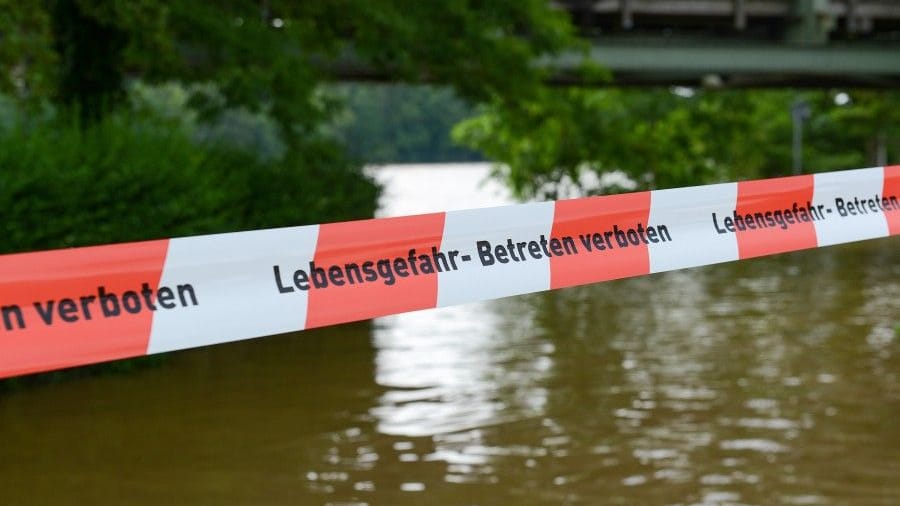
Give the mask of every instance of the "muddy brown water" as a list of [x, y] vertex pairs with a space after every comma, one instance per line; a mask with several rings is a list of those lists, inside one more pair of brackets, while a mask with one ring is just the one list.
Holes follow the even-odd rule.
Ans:
[[[508, 504], [791, 505], [900, 505], [900, 238], [890, 238], [475, 304], [407, 314], [361, 323], [169, 354], [162, 364], [129, 374], [97, 376], [0, 393], [0, 505], [75, 504], [237, 504], [504, 505]], [[379, 177], [390, 177], [388, 212], [415, 211], [415, 199], [402, 200], [404, 185], [415, 187], [415, 177], [446, 178], [466, 196], [426, 199], [438, 207], [448, 198], [461, 207], [505, 200], [502, 189], [490, 184], [473, 191], [464, 185], [482, 180], [484, 166], [449, 173], [452, 167], [424, 176], [421, 169], [385, 168]]]

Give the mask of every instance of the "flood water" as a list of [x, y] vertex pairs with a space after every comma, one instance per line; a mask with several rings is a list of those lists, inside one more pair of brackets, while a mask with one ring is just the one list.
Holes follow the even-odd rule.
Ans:
[[[360, 323], [170, 354], [160, 365], [125, 374], [110, 374], [0, 393], [0, 505], [77, 504], [205, 504], [480, 505], [595, 504], [684, 505], [900, 505], [900, 238], [891, 238], [404, 315]], [[383, 215], [497, 204], [509, 198], [497, 184], [481, 185], [487, 167], [382, 168], [377, 176], [389, 184]]]

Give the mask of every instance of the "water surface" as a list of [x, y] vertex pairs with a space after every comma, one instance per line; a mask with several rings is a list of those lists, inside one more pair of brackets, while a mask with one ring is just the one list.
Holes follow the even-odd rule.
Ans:
[[[378, 320], [170, 354], [161, 365], [125, 375], [107, 375], [0, 393], [0, 505], [71, 504], [443, 504], [876, 505], [900, 504], [900, 258], [897, 237], [391, 317]], [[383, 215], [500, 204], [510, 197], [498, 184], [483, 184], [486, 165], [385, 168], [376, 172], [388, 185]]]

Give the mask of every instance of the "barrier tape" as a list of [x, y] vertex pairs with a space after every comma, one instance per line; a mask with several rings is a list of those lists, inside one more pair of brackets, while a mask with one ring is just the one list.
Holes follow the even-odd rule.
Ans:
[[490, 299], [900, 234], [900, 165], [761, 180], [409, 216], [171, 239], [0, 256], [0, 378], [294, 331], [422, 309]]

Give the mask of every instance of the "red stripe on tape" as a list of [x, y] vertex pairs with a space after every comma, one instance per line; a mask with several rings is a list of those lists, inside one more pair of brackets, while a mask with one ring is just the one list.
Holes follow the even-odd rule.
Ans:
[[558, 201], [555, 205], [554, 221], [550, 238], [562, 241], [570, 237], [575, 244], [578, 254], [551, 255], [551, 289], [559, 288], [646, 274], [650, 271], [648, 246], [646, 236], [650, 210], [650, 191], [627, 194]]
[[802, 208], [807, 209], [813, 200], [814, 178], [811, 174], [784, 178], [739, 182], [736, 213], [732, 218], [741, 225], [735, 224], [739, 255], [741, 259], [817, 247], [817, 242], [814, 221], [800, 221], [794, 216], [801, 214], [794, 211]]
[[151, 329], [154, 305], [168, 246], [168, 240], [155, 241], [12, 255], [5, 257], [0, 265], [0, 279], [4, 280], [0, 314], [0, 340], [4, 341], [0, 355], [0, 377], [9, 376], [145, 355]]
[[[310, 284], [306, 328], [316, 327], [435, 307], [437, 300], [438, 275], [433, 272], [429, 274], [421, 272], [414, 274], [408, 260], [411, 250], [415, 249], [414, 258], [426, 255], [433, 259], [432, 247], [440, 250], [446, 213], [436, 213], [409, 217], [387, 218], [320, 225], [314, 265], [309, 268]], [[316, 276], [321, 283], [323, 274], [328, 289], [315, 288]], [[417, 270], [422, 262], [416, 262]], [[356, 268], [348, 268], [352, 263]]]
[[894, 235], [900, 235], [900, 206], [897, 205], [897, 201], [900, 200], [900, 164], [893, 166], [884, 167], [884, 181], [882, 199], [888, 199], [889, 208], [885, 205], [885, 215], [888, 226], [889, 234]]

